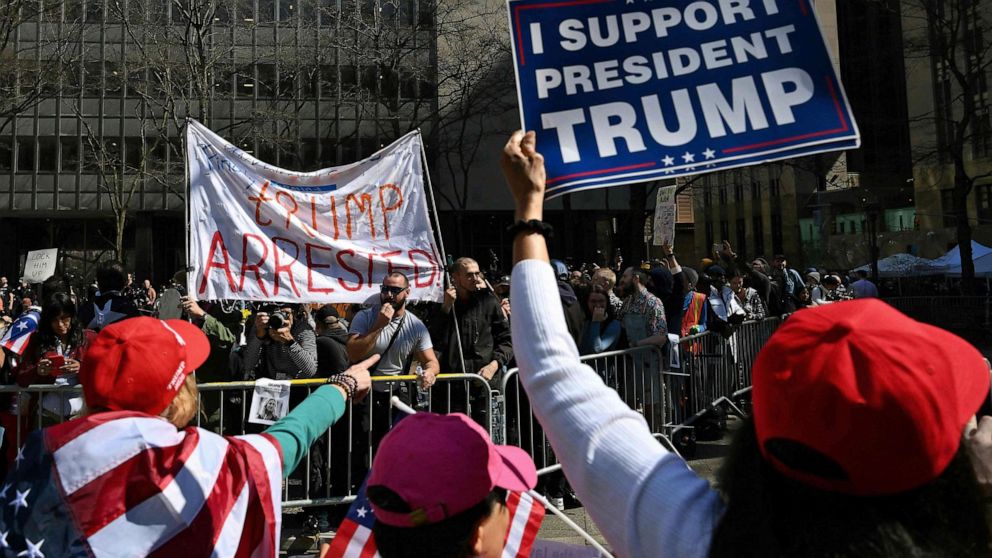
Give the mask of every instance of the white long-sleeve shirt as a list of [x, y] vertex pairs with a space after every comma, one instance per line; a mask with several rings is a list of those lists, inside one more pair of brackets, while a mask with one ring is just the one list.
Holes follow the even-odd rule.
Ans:
[[578, 352], [566, 326], [551, 265], [537, 260], [524, 260], [513, 268], [511, 294], [513, 344], [524, 388], [571, 485], [617, 556], [624, 558], [703, 558], [708, 555], [711, 537], [725, 506], [708, 482], [695, 474], [680, 457], [666, 450], [653, 437], [643, 417], [629, 408], [612, 388], [608, 388], [590, 367], [580, 363]]

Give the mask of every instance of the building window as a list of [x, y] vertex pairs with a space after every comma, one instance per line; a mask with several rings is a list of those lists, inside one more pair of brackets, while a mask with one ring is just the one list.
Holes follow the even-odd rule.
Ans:
[[760, 256], [764, 254], [765, 247], [764, 246], [764, 237], [763, 222], [762, 217], [758, 216], [753, 218], [753, 228], [752, 232], [755, 244], [755, 256]]
[[708, 251], [714, 243], [713, 225], [712, 221], [707, 221], [705, 224], [706, 250]]
[[54, 136], [38, 136], [38, 164], [39, 172], [53, 173], [58, 171], [58, 139]]
[[751, 184], [751, 196], [754, 201], [760, 200], [760, 183], [754, 180]]
[[725, 220], [720, 221], [720, 226], [721, 238], [718, 240], [721, 242], [725, 240], [730, 240], [730, 235], [729, 222]]
[[734, 185], [734, 198], [735, 202], [742, 202], [744, 198], [744, 191], [743, 184], [737, 181]]
[[990, 117], [990, 108], [984, 107], [977, 112], [973, 126], [973, 135], [972, 139], [973, 155], [976, 158], [988, 156], [992, 150], [992, 117]]
[[711, 200], [711, 192], [710, 188], [704, 187], [703, 192], [703, 202], [704, 208], [708, 208], [712, 205]]
[[0, 137], [0, 170], [7, 171], [12, 170], [13, 140], [9, 137]]
[[727, 192], [725, 186], [722, 185], [718, 187], [718, 194], [719, 204], [722, 206], [727, 204]]
[[781, 214], [774, 214], [771, 216], [773, 253], [780, 254], [784, 252], [783, 240], [782, 219]]
[[746, 232], [746, 223], [745, 219], [737, 219], [736, 226], [736, 234], [734, 246], [738, 252], [745, 254], [747, 253]]
[[979, 184], [975, 186], [977, 211], [980, 224], [992, 222], [992, 184]]
[[780, 178], [772, 178], [769, 182], [769, 194], [772, 199], [776, 199], [780, 197]]
[[30, 136], [18, 136], [17, 141], [17, 172], [22, 173], [30, 173], [34, 171], [35, 163], [35, 151], [34, 138]]
[[945, 189], [941, 191], [941, 212], [943, 219], [943, 227], [957, 227], [957, 221], [954, 206], [954, 189]]

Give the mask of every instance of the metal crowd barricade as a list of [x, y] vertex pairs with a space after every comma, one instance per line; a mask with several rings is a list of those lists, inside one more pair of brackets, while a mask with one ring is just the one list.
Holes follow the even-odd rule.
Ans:
[[[614, 389], [629, 406], [644, 415], [653, 432], [664, 437], [666, 425], [670, 422], [668, 381], [664, 378], [669, 373], [666, 369], [662, 351], [657, 347], [640, 347], [630, 349], [585, 356], [580, 359], [600, 375], [605, 384]], [[558, 463], [543, 430], [533, 414], [529, 400], [519, 381], [519, 370], [515, 368], [508, 371], [504, 377], [496, 405], [503, 407], [505, 420], [502, 430], [494, 432], [494, 440], [498, 443], [518, 446], [529, 453], [540, 470]]]
[[[283, 508], [345, 504], [354, 501], [359, 487], [373, 460], [378, 442], [385, 433], [376, 429], [377, 424], [391, 425], [397, 413], [388, 403], [377, 411], [390, 413], [385, 421], [373, 420], [373, 404], [349, 402], [345, 413], [311, 449], [295, 471], [291, 473], [283, 488]], [[477, 374], [441, 374], [431, 389], [425, 392], [426, 400], [420, 410], [442, 413], [465, 411], [489, 431], [493, 428], [492, 395], [487, 381]], [[196, 424], [225, 435], [236, 435], [265, 429], [262, 425], [248, 425], [247, 419], [254, 382], [199, 384], [202, 411], [212, 408], [218, 409], [216, 413], [201, 412]], [[373, 387], [385, 401], [404, 390], [413, 404], [417, 404], [417, 376], [373, 377]], [[290, 401], [298, 403], [327, 381], [321, 379], [291, 381]], [[234, 421], [228, 415], [233, 411]]]
[[914, 319], [925, 323], [952, 330], [981, 329], [992, 324], [992, 298], [985, 296], [905, 296], [884, 299], [887, 303]]
[[[373, 427], [377, 422], [370, 417], [374, 406], [349, 402], [344, 415], [312, 447], [296, 470], [292, 472], [282, 488], [284, 508], [344, 504], [353, 501], [374, 456], [373, 438], [386, 434], [364, 426]], [[253, 381], [199, 384], [200, 406], [193, 424], [223, 435], [238, 435], [261, 432], [267, 426], [247, 422], [254, 385]], [[443, 413], [459, 411], [470, 415], [489, 431], [493, 429], [492, 394], [488, 381], [476, 374], [441, 374], [431, 389], [427, 390], [423, 410]], [[56, 413], [45, 409], [82, 396], [80, 386], [35, 385], [27, 387], [9, 385], [0, 387], [0, 393], [17, 398], [18, 414], [12, 419], [16, 426], [9, 438], [19, 449], [31, 431], [69, 420], [70, 413]], [[405, 386], [413, 403], [417, 403], [416, 376], [373, 377], [374, 386], [386, 386], [381, 389], [387, 399]], [[290, 404], [298, 403], [327, 381], [323, 379], [291, 381]], [[393, 408], [387, 404], [389, 415], [386, 425], [392, 422]], [[52, 405], [41, 405], [47, 396]]]

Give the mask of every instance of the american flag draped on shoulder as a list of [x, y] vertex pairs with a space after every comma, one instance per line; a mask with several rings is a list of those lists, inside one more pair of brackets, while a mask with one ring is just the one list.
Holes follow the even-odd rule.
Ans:
[[18, 317], [10, 326], [0, 340], [0, 346], [18, 355], [22, 355], [31, 337], [37, 328], [40, 316], [39, 312], [33, 311], [29, 311]]
[[224, 437], [193, 427], [178, 431], [164, 420], [133, 412], [111, 412], [85, 417], [30, 434], [0, 492], [0, 552], [7, 557], [36, 558], [60, 556], [80, 557], [183, 556], [277, 557], [281, 518], [281, 457], [278, 445], [269, 435]]
[[[377, 550], [372, 530], [375, 520], [371, 505], [366, 496], [364, 481], [356, 497], [330, 546], [328, 558], [382, 558]], [[507, 500], [507, 505], [511, 518], [503, 554], [503, 558], [524, 558], [529, 557], [546, 510], [527, 493], [509, 492]]]

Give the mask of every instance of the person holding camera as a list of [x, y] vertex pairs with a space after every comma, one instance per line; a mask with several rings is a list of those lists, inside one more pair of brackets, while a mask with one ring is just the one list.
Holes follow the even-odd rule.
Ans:
[[305, 379], [315, 377], [317, 370], [316, 334], [305, 314], [305, 309], [299, 304], [280, 303], [264, 305], [254, 316], [254, 333], [248, 335], [247, 343], [240, 354], [242, 369], [246, 379], [267, 378], [278, 380]]

